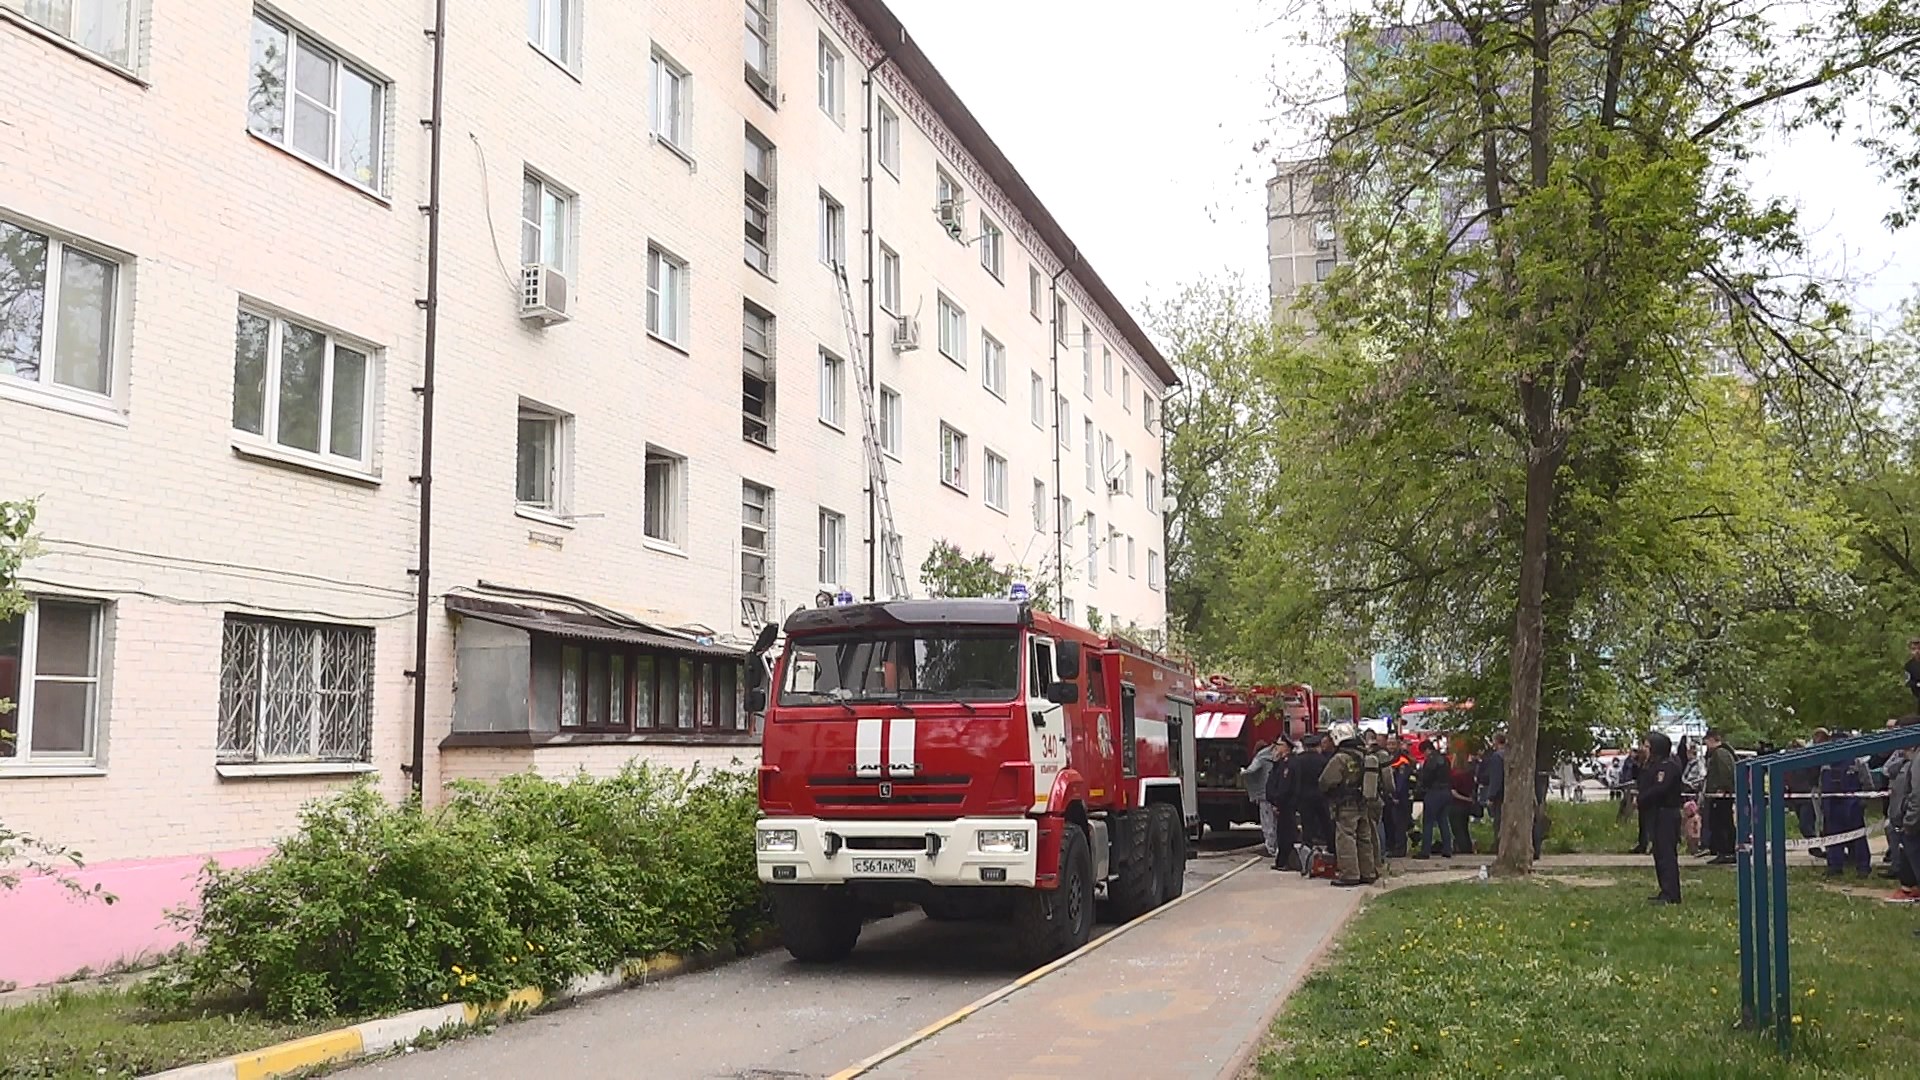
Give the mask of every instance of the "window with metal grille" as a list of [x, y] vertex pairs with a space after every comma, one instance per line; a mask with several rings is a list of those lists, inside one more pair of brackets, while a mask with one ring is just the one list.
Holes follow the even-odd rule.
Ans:
[[743, 311], [743, 438], [770, 448], [773, 444], [774, 410], [774, 316], [750, 303], [744, 303]]
[[375, 636], [370, 628], [294, 622], [229, 614], [223, 628], [217, 760], [222, 763], [298, 762], [303, 761], [362, 762], [370, 759], [371, 708]]

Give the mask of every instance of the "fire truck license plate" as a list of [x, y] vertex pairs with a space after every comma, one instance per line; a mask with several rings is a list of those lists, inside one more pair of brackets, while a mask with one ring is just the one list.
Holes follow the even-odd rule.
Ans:
[[909, 858], [856, 858], [852, 860], [852, 871], [857, 874], [894, 875], [912, 874], [915, 869], [915, 859]]

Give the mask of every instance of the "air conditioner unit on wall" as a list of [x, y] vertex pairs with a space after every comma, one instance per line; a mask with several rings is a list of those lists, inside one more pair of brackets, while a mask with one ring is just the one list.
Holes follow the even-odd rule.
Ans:
[[942, 200], [937, 204], [936, 213], [939, 222], [952, 238], [959, 239], [965, 235], [965, 214], [966, 200], [964, 194], [948, 199]]
[[569, 319], [569, 304], [568, 281], [562, 272], [543, 264], [526, 264], [523, 269], [520, 315], [525, 320], [537, 320], [545, 325]]
[[1107, 478], [1107, 490], [1110, 495], [1118, 495], [1122, 493], [1123, 489], [1123, 480], [1119, 477], [1116, 476]]
[[895, 352], [902, 353], [917, 350], [920, 345], [920, 326], [917, 318], [910, 316], [899, 316], [894, 321], [891, 338], [891, 346]]
[[1313, 236], [1316, 247], [1325, 249], [1335, 244], [1336, 236], [1334, 225], [1330, 220], [1323, 219], [1315, 222], [1313, 229]]

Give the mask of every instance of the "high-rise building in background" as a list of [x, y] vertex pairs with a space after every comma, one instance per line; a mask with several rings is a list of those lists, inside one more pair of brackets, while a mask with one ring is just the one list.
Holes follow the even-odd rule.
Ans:
[[1270, 298], [1276, 318], [1287, 320], [1310, 320], [1304, 309], [1305, 293], [1316, 283], [1327, 279], [1341, 260], [1341, 246], [1334, 220], [1332, 203], [1321, 158], [1281, 162], [1267, 185], [1267, 210]]

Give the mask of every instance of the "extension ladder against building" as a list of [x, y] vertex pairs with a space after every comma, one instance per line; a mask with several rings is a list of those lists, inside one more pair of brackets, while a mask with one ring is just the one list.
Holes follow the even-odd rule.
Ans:
[[863, 347], [844, 263], [835, 266], [839, 297], [863, 415], [863, 451], [874, 501], [876, 524], [875, 529], [883, 570], [886, 599], [905, 599], [908, 594], [900, 537], [895, 527], [888, 490], [885, 460], [872, 382], [871, 358]]

